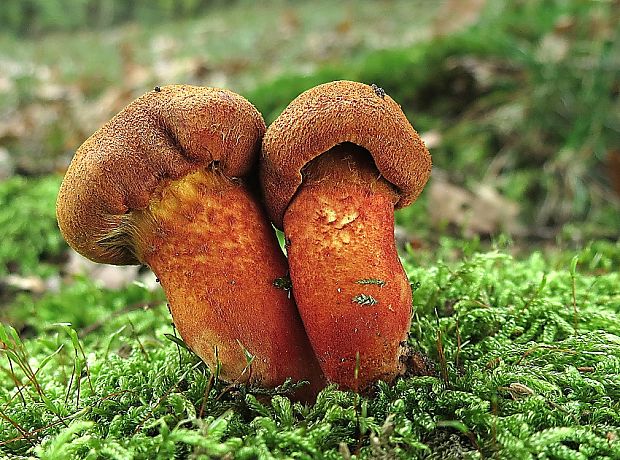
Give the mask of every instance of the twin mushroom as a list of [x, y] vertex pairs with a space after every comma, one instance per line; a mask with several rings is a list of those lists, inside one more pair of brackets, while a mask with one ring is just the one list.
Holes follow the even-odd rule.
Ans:
[[[314, 87], [297, 97], [267, 130], [259, 112], [243, 97], [224, 89], [184, 86], [165, 86], [138, 98], [95, 133], [77, 151], [60, 188], [57, 205], [58, 225], [73, 249], [96, 262], [114, 264], [147, 264], [157, 275], [168, 299], [175, 325], [187, 345], [213, 369], [219, 365], [222, 380], [246, 381], [274, 388], [289, 378], [311, 382], [299, 396], [310, 399], [327, 381], [360, 392], [378, 380], [389, 381], [404, 371], [403, 359], [411, 318], [411, 288], [396, 252], [393, 233], [393, 210], [413, 202], [429, 179], [431, 156], [397, 104], [379, 88], [355, 82], [339, 81]], [[280, 248], [270, 222], [284, 231], [288, 262]], [[266, 213], [254, 178], [258, 167]], [[292, 285], [292, 298], [285, 288], [288, 274]]]

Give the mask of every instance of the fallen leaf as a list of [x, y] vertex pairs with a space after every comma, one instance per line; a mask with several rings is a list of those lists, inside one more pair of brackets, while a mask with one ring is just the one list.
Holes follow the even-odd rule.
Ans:
[[620, 198], [620, 151], [610, 151], [607, 158], [608, 170], [608, 174], [613, 188], [618, 196]]
[[519, 204], [503, 196], [493, 187], [487, 184], [480, 184], [472, 191], [448, 182], [441, 173], [433, 172], [433, 178], [429, 185], [429, 206], [431, 221], [435, 227], [448, 224], [461, 228], [464, 235], [468, 237], [475, 235], [490, 235], [504, 231], [510, 234], [522, 234], [522, 228], [517, 219], [520, 211]]
[[18, 290], [24, 291], [28, 291], [36, 294], [40, 294], [46, 291], [47, 286], [45, 282], [42, 278], [35, 276], [22, 276], [15, 274], [10, 274], [2, 278], [1, 282], [7, 286], [11, 287]]
[[14, 171], [14, 166], [13, 161], [10, 155], [8, 150], [5, 148], [0, 146], [0, 181], [7, 179], [13, 175]]
[[437, 130], [432, 130], [419, 134], [428, 149], [431, 150], [441, 145], [442, 139], [442, 133]]
[[67, 264], [65, 266], [65, 272], [69, 275], [83, 275], [96, 282], [100, 283], [107, 288], [114, 289], [118, 289], [128, 285], [139, 279], [139, 266], [117, 266], [98, 264], [87, 259], [72, 250], [71, 249]]
[[486, 0], [446, 0], [442, 5], [437, 15], [432, 27], [433, 35], [438, 36], [445, 36], [466, 28], [472, 25], [477, 21], [486, 5]]

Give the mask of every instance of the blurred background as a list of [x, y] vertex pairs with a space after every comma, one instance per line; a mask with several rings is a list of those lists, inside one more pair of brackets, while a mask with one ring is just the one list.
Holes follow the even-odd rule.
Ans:
[[[37, 307], [37, 299], [64, 291], [59, 304], [98, 294], [92, 282], [113, 289], [136, 281], [153, 282], [136, 267], [112, 269], [90, 264], [69, 251], [55, 225], [55, 198], [63, 173], [77, 147], [104, 122], [138, 96], [158, 85], [177, 83], [225, 87], [242, 94], [258, 107], [269, 124], [298, 93], [322, 82], [345, 78], [379, 85], [400, 104], [433, 153], [433, 175], [418, 204], [397, 213], [399, 246], [431, 257], [441, 238], [448, 236], [480, 245], [500, 239], [512, 242], [511, 250], [518, 254], [541, 248], [587, 247], [593, 241], [617, 244], [620, 228], [620, 2], [616, 0], [463, 0], [297, 1], [149, 0], [3, 0], [0, 15], [0, 305], [0, 320], [23, 326]], [[63, 286], [77, 276], [86, 286], [66, 293]], [[132, 293], [128, 292], [118, 303], [131, 305]]]

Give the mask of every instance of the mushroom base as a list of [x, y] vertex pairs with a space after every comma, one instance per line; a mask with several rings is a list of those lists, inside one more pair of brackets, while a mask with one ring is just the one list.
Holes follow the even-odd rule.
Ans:
[[306, 330], [322, 369], [328, 380], [355, 391], [362, 391], [377, 380], [390, 381], [406, 369], [401, 361], [411, 320], [412, 294], [408, 280], [398, 257], [394, 240], [394, 207], [399, 195], [380, 176], [367, 151], [351, 144], [342, 144], [316, 158], [304, 170], [304, 182], [284, 215], [284, 231], [287, 238], [289, 264], [294, 296]]
[[168, 299], [175, 325], [183, 339], [213, 370], [221, 365], [220, 378], [230, 382], [251, 382], [267, 387], [276, 387], [288, 378], [311, 381], [311, 387], [302, 387], [298, 395], [305, 399], [315, 394], [325, 382], [289, 293], [275, 286], [273, 281], [287, 274], [287, 263], [261, 207], [243, 183], [228, 178], [216, 171], [197, 171], [177, 181], [169, 181], [154, 194], [148, 209], [135, 214], [131, 227], [141, 230], [134, 237], [138, 251], [138, 258], [148, 264], [159, 279]]

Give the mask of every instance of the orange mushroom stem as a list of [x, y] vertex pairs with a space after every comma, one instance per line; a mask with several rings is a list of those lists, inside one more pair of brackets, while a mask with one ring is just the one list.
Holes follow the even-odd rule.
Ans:
[[345, 144], [334, 148], [312, 161], [306, 169], [304, 182], [286, 212], [284, 218], [284, 231], [288, 241], [290, 275], [294, 285], [294, 294], [307, 331], [311, 334], [315, 352], [319, 358], [325, 373], [330, 379], [356, 391], [377, 380], [391, 380], [405, 369], [400, 360], [411, 322], [411, 291], [408, 279], [400, 263], [394, 241], [394, 208], [399, 196], [386, 181], [380, 178], [365, 151], [351, 144]]
[[408, 279], [399, 260], [394, 241], [394, 208], [413, 202], [421, 191], [430, 173], [430, 154], [396, 103], [377, 88], [353, 82], [340, 81], [318, 86], [304, 93], [294, 100], [268, 129], [264, 139], [261, 173], [267, 206], [275, 223], [283, 228], [287, 244], [290, 273], [294, 296], [306, 330], [322, 369], [329, 380], [356, 391], [364, 391], [376, 380], [390, 381], [406, 370], [403, 361], [411, 318], [412, 296]]
[[269, 387], [280, 385], [288, 378], [311, 381], [311, 386], [297, 394], [302, 398], [311, 398], [323, 384], [324, 380], [293, 302], [286, 292], [274, 286], [274, 280], [287, 274], [287, 263], [258, 199], [242, 178], [253, 168], [265, 127], [261, 116], [251, 104], [240, 96], [226, 90], [185, 86], [167, 86], [138, 98], [87, 140], [78, 150], [63, 180], [57, 202], [57, 217], [62, 233], [73, 248], [93, 261], [115, 264], [147, 264], [160, 280], [169, 302], [174, 322], [183, 339], [212, 369], [221, 366], [221, 378], [228, 381], [247, 381]]

